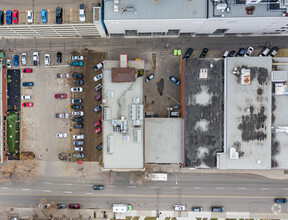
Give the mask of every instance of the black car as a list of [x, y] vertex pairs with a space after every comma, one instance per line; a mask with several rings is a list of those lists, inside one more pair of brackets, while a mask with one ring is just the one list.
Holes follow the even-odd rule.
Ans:
[[190, 58], [190, 57], [192, 54], [194, 50], [192, 48], [188, 48], [182, 59], [186, 59]]
[[65, 204], [57, 204], [57, 208], [59, 209], [63, 209], [67, 207], [66, 206]]
[[61, 63], [62, 61], [62, 54], [63, 53], [59, 52], [57, 54], [57, 63]]
[[245, 50], [244, 48], [240, 48], [236, 56], [236, 57], [240, 57], [244, 56]]
[[73, 78], [78, 79], [82, 79], [83, 78], [83, 74], [77, 73], [73, 73], [72, 76]]
[[4, 13], [1, 9], [0, 12], [0, 25], [4, 25]]
[[236, 51], [234, 50], [233, 50], [229, 53], [228, 57], [234, 57], [236, 55]]
[[70, 101], [74, 104], [77, 104], [82, 103], [82, 99], [73, 99]]
[[272, 57], [274, 57], [277, 53], [279, 49], [278, 47], [273, 47], [270, 52], [269, 55]]
[[199, 57], [200, 58], [205, 58], [209, 50], [210, 49], [204, 48], [201, 53]]
[[81, 105], [71, 105], [71, 108], [74, 109], [79, 109], [79, 110], [83, 109], [83, 106]]
[[83, 118], [81, 117], [76, 117], [72, 118], [72, 121], [77, 122], [82, 122], [83, 120]]
[[96, 190], [104, 190], [104, 185], [93, 185], [93, 189]]
[[83, 85], [84, 83], [84, 81], [82, 80], [76, 80], [74, 83], [74, 85], [77, 85], [75, 86], [79, 85]]
[[77, 146], [84, 145], [84, 141], [73, 141], [73, 145]]
[[224, 212], [224, 207], [211, 207], [211, 211], [214, 212]]
[[56, 10], [56, 23], [58, 24], [62, 24], [63, 10], [61, 7], [57, 7]]
[[100, 151], [102, 148], [102, 143], [101, 143], [95, 148]]
[[83, 128], [83, 124], [81, 123], [77, 123], [79, 124], [75, 124], [72, 126], [76, 129], [81, 128]]

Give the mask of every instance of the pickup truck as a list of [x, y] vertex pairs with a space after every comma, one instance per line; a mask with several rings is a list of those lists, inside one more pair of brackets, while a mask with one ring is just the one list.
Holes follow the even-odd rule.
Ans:
[[69, 114], [67, 113], [56, 113], [55, 116], [57, 118], [68, 118], [69, 116]]
[[57, 76], [57, 78], [69, 78], [69, 73], [58, 73]]

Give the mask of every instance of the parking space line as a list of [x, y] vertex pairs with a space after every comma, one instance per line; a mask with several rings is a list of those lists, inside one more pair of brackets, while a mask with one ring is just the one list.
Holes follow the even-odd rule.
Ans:
[[71, 183], [65, 183], [65, 185], [74, 185]]
[[7, 187], [1, 187], [1, 189], [10, 189]]
[[245, 190], [247, 188], [236, 188], [239, 190]]
[[51, 192], [51, 190], [43, 190], [43, 192]]
[[152, 186], [149, 188], [159, 188], [156, 186]]
[[261, 188], [261, 190], [268, 190], [270, 188]]
[[32, 189], [28, 189], [24, 188], [21, 190], [28, 191]]
[[64, 191], [64, 193], [73, 193], [70, 191]]

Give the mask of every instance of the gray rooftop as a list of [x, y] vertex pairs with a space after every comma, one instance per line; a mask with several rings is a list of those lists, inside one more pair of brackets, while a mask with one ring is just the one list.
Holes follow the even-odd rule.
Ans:
[[[218, 168], [223, 169], [271, 169], [271, 122], [272, 84], [271, 79], [272, 61], [271, 57], [244, 57], [236, 58], [226, 58], [225, 69], [225, 107], [224, 130], [224, 153], [219, 155]], [[241, 74], [238, 76], [233, 74], [233, 70], [236, 68], [250, 70], [250, 80], [243, 80], [248, 84], [243, 84], [241, 78]], [[230, 154], [234, 148], [238, 153], [239, 159], [231, 159]]]
[[[217, 59], [187, 59], [185, 66], [185, 166], [192, 167], [216, 167], [216, 155], [217, 151], [222, 151], [223, 147], [223, 79], [223, 60]], [[203, 74], [199, 74], [202, 68]], [[205, 69], [208, 73], [205, 74]]]

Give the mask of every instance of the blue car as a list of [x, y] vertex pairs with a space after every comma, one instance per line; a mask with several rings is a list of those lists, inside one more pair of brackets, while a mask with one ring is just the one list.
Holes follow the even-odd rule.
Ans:
[[23, 82], [23, 86], [27, 87], [28, 86], [34, 86], [34, 83], [32, 82]]
[[274, 202], [275, 200], [275, 203], [279, 203], [282, 204], [287, 203], [287, 199], [285, 198], [275, 198]]
[[41, 17], [42, 23], [47, 23], [47, 10], [43, 9], [41, 12]]
[[16, 68], [19, 64], [19, 56], [18, 55], [14, 55], [14, 65]]
[[12, 24], [12, 11], [11, 10], [7, 10], [6, 15], [6, 23], [8, 24]]

